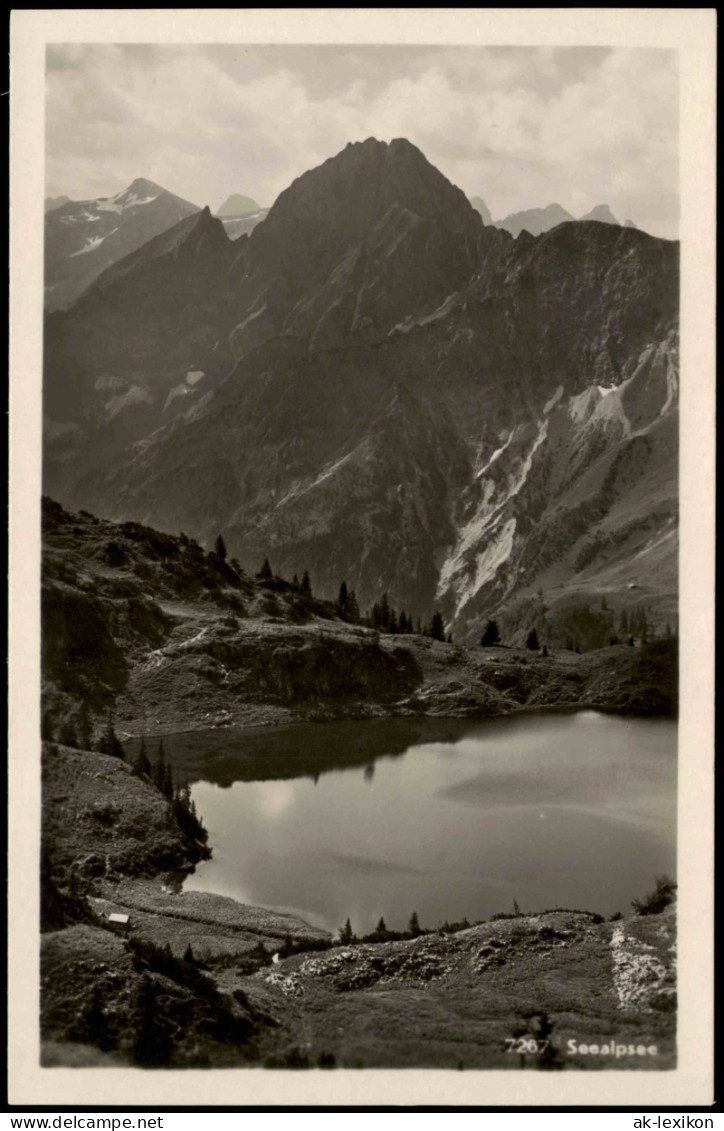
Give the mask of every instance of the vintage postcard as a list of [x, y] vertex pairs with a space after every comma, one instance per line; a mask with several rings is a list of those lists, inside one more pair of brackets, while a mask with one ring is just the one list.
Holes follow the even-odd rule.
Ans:
[[10, 950], [10, 1101], [17, 1105], [436, 1105], [707, 1104], [712, 1098], [714, 10], [653, 9], [185, 10], [15, 11], [12, 32]]

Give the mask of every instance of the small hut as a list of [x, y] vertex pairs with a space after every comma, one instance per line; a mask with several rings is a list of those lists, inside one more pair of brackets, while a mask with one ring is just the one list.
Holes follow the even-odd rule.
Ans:
[[129, 929], [130, 923], [130, 917], [127, 913], [112, 912], [107, 916], [107, 921], [111, 928], [124, 934]]

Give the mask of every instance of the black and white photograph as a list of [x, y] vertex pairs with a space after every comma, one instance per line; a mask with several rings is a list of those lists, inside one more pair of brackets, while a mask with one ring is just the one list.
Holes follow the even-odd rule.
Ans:
[[[11, 548], [35, 536], [34, 567], [18, 582], [20, 551], [11, 552], [11, 647], [20, 648], [10, 693], [11, 898], [25, 927], [11, 951], [24, 965], [10, 1002], [26, 1029], [16, 1073], [50, 1097], [137, 1094], [171, 1106], [193, 1077], [207, 1103], [233, 1078], [237, 1103], [265, 1102], [276, 1079], [291, 1097], [358, 1094], [382, 1070], [392, 1089], [428, 1076], [453, 1105], [494, 1086], [562, 1104], [568, 1087], [614, 1104], [616, 1091], [707, 1102], [708, 1052], [697, 1064], [692, 1032], [710, 1041], [711, 807], [713, 416], [711, 260], [691, 258], [713, 235], [713, 130], [688, 118], [698, 88], [713, 93], [712, 11], [606, 10], [579, 26], [561, 9], [491, 10], [440, 10], [339, 10], [307, 10], [281, 10], [265, 28], [257, 11], [220, 11], [88, 12], [20, 13], [15, 46], [27, 48], [38, 125], [28, 139], [14, 129], [11, 391]], [[19, 124], [30, 85], [17, 62], [14, 77]]]

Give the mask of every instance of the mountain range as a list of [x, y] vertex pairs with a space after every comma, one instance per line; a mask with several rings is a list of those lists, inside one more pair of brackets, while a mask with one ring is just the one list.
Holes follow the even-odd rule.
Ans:
[[[575, 220], [574, 216], [559, 204], [554, 203], [543, 208], [535, 208], [513, 213], [495, 222], [485, 202], [480, 196], [471, 197], [471, 204], [480, 214], [484, 223], [508, 231], [516, 237], [524, 230], [533, 235], [540, 235], [561, 223]], [[616, 225], [621, 225], [607, 204], [600, 204], [578, 218], [583, 221], [591, 220]], [[627, 219], [622, 226], [636, 228], [634, 223]]]
[[107, 268], [182, 219], [199, 211], [198, 206], [173, 195], [153, 182], [139, 178], [125, 189], [111, 197], [73, 202], [62, 196], [46, 203], [44, 251], [45, 255], [45, 305], [48, 310], [65, 309]]
[[[250, 232], [232, 241], [222, 220], [194, 208], [102, 272], [69, 307], [46, 317], [44, 373], [44, 491], [68, 505], [192, 535], [210, 544], [219, 532], [243, 567], [255, 570], [265, 555], [285, 577], [309, 569], [317, 592], [333, 594], [344, 578], [364, 607], [386, 592], [394, 604], [422, 616], [438, 606], [456, 638], [473, 639], [483, 617], [539, 599], [558, 606], [616, 596], [669, 616], [676, 608], [678, 245], [605, 220], [599, 208], [587, 220], [568, 219], [537, 235], [485, 224], [480, 211], [406, 140], [357, 142], [294, 181]], [[122, 214], [151, 208], [146, 182], [134, 182], [136, 200], [112, 198]]]

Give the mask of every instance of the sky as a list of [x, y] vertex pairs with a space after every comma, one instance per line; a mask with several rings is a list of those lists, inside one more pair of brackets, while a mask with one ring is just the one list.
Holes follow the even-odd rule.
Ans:
[[616, 216], [664, 238], [678, 238], [678, 52], [668, 49], [475, 47], [108, 44], [49, 44], [46, 57], [46, 195], [85, 199], [113, 195], [138, 177], [148, 178], [187, 200], [215, 211], [231, 193], [241, 193], [268, 207], [294, 178], [340, 151], [350, 140], [407, 138], [466, 195], [483, 197], [495, 220], [519, 210], [559, 203], [577, 217], [606, 202]]

